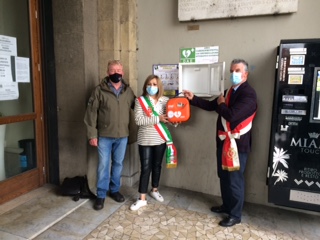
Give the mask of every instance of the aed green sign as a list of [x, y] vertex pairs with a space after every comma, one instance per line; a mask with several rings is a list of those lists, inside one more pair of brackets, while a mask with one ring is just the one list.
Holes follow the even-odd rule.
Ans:
[[217, 46], [209, 46], [207, 47], [203, 47], [185, 48], [181, 48], [180, 51], [180, 63], [209, 63], [218, 62], [219, 51], [219, 47]]
[[196, 61], [195, 56], [195, 48], [181, 48], [180, 51], [180, 62], [183, 63], [194, 63]]

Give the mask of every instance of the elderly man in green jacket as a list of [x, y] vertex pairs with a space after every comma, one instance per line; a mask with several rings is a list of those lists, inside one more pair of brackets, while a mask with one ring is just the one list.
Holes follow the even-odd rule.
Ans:
[[[129, 86], [123, 79], [123, 66], [119, 60], [113, 60], [108, 63], [108, 74], [102, 81], [93, 91], [89, 99], [84, 119], [87, 129], [87, 133], [90, 145], [98, 148], [99, 160], [97, 172], [97, 197], [94, 206], [95, 211], [104, 208], [104, 201], [108, 192], [113, 199], [118, 202], [122, 202], [125, 200], [123, 196], [119, 191], [120, 187], [120, 182], [124, 159], [128, 140], [129, 128], [130, 108], [132, 109], [134, 105], [135, 96], [132, 90]], [[110, 170], [110, 163], [111, 165], [111, 173]]]

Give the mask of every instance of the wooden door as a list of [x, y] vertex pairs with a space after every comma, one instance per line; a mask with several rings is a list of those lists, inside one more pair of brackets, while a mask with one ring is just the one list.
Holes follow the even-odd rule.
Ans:
[[45, 183], [45, 158], [46, 154], [45, 133], [43, 110], [43, 86], [41, 64], [41, 51], [39, 17], [39, 0], [0, 0], [0, 115], [0, 204], [8, 201], [41, 186]]

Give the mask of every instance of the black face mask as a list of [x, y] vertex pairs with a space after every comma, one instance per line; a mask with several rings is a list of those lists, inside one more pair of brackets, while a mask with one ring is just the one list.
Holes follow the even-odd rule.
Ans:
[[122, 77], [122, 75], [117, 73], [114, 74], [110, 75], [109, 76], [110, 80], [114, 83], [117, 83], [121, 81]]

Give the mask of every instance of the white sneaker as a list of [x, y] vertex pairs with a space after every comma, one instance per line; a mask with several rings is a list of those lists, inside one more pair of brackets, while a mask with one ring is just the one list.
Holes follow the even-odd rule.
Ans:
[[156, 200], [160, 202], [163, 202], [164, 200], [164, 199], [160, 193], [158, 192], [160, 191], [155, 191], [154, 193], [151, 189], [150, 196], [152, 197]]
[[142, 200], [138, 199], [137, 201], [130, 206], [130, 210], [135, 211], [141, 208], [142, 207], [147, 205], [147, 200]]

